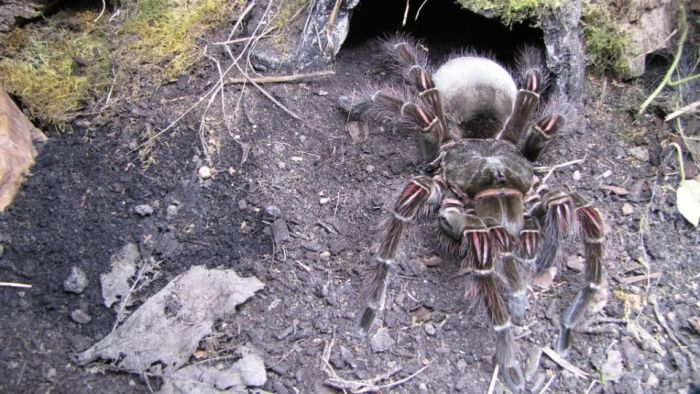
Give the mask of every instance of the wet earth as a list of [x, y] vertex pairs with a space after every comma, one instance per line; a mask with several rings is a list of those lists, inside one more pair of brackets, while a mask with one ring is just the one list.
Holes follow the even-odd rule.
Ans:
[[[264, 357], [268, 383], [250, 392], [336, 392], [325, 382], [331, 378], [398, 392], [487, 392], [494, 371], [492, 331], [480, 307], [465, 296], [465, 281], [455, 261], [436, 259], [435, 221], [425, 221], [407, 232], [385, 311], [367, 337], [357, 326], [364, 301], [363, 290], [372, 276], [371, 253], [377, 227], [408, 180], [420, 171], [417, 137], [409, 131], [354, 121], [339, 105], [339, 97], [356, 95], [369, 81], [379, 82], [387, 78], [374, 41], [361, 39], [344, 46], [333, 65], [334, 76], [264, 86], [273, 97], [302, 120], [296, 119], [251, 86], [227, 85], [225, 105], [212, 105], [201, 130], [202, 106], [159, 137], [146, 155], [139, 144], [179, 116], [207, 92], [218, 77], [215, 67], [204, 60], [188, 77], [164, 86], [97, 127], [88, 117], [70, 133], [51, 133], [25, 185], [12, 206], [0, 216], [0, 281], [29, 284], [31, 288], [0, 287], [0, 392], [143, 392], [158, 388], [158, 378], [128, 374], [100, 363], [79, 367], [72, 357], [111, 332], [117, 313], [104, 305], [99, 276], [109, 271], [110, 256], [130, 241], [137, 244], [142, 257], [160, 260], [158, 276], [139, 295], [134, 307], [193, 265], [234, 269], [238, 274], [260, 278], [266, 287], [238, 308], [238, 313], [217, 323], [213, 334], [199, 345], [207, 358], [226, 357], [235, 346], [248, 343]], [[567, 240], [560, 259], [560, 272], [549, 289], [532, 288], [530, 310], [515, 331], [521, 360], [532, 392], [688, 392], [700, 379], [698, 369], [700, 233], [676, 212], [674, 191], [678, 181], [675, 165], [660, 146], [672, 129], [652, 114], [633, 122], [639, 91], [649, 92], [663, 72], [660, 67], [641, 80], [625, 84], [601, 77], [588, 77], [583, 112], [570, 132], [556, 138], [536, 166], [552, 189], [575, 190], [594, 203], [606, 216], [605, 266], [608, 291], [607, 304], [576, 333], [567, 360], [587, 375], [581, 377], [539, 351], [554, 344], [560, 315], [584, 283], [581, 272], [583, 250], [575, 240]], [[64, 282], [74, 266], [85, 272], [88, 284], [79, 294], [65, 290]], [[200, 176], [204, 164], [213, 169], [212, 177]], [[499, 380], [494, 392], [510, 391]]]

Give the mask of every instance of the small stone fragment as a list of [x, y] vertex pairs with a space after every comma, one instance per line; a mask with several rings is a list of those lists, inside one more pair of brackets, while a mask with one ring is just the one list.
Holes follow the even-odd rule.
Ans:
[[428, 267], [432, 267], [440, 265], [443, 261], [441, 257], [436, 255], [432, 255], [434, 256], [430, 256], [423, 259], [423, 263]]
[[166, 220], [170, 220], [174, 218], [176, 215], [179, 209], [179, 208], [177, 205], [171, 204], [172, 205], [168, 205], [166, 209]]
[[688, 321], [691, 326], [697, 335], [700, 335], [700, 317], [696, 316], [688, 318]]
[[282, 214], [280, 208], [274, 205], [272, 205], [265, 208], [265, 212], [269, 217], [273, 218], [277, 218], [281, 217]]
[[331, 199], [327, 197], [323, 197], [319, 199], [319, 203], [322, 205], [323, 205], [327, 204], [330, 200]]
[[581, 174], [579, 170], [575, 170], [572, 176], [575, 181], [579, 181], [581, 178]]
[[199, 168], [198, 173], [199, 177], [202, 179], [208, 179], [212, 177], [212, 170], [207, 166], [203, 166]]
[[629, 149], [628, 152], [631, 156], [640, 161], [645, 162], [649, 161], [650, 155], [649, 157], [649, 152], [647, 148], [639, 146], [640, 147], [634, 147]]
[[384, 352], [390, 349], [396, 342], [391, 338], [387, 329], [383, 328], [377, 331], [370, 339], [370, 345], [374, 353]]
[[328, 94], [328, 92], [324, 90], [323, 91], [322, 89], [317, 92], [317, 95], [322, 96], [327, 96]]
[[617, 380], [623, 375], [624, 369], [622, 360], [622, 356], [621, 352], [617, 350], [612, 349], [607, 352], [607, 358], [602, 366], [601, 371], [603, 375], [607, 381], [612, 381]]
[[372, 165], [367, 165], [365, 168], [366, 172], [370, 174], [374, 172], [375, 171], [375, 167]]
[[154, 208], [147, 204], [140, 204], [135, 207], [134, 210], [137, 214], [143, 217], [150, 215], [154, 212]]
[[572, 255], [567, 258], [566, 263], [567, 267], [572, 270], [577, 272], [581, 272], [584, 270], [584, 266], [583, 259], [578, 256], [574, 255]]
[[64, 291], [71, 293], [80, 294], [85, 290], [89, 283], [86, 275], [84, 271], [78, 267], [72, 266], [68, 277], [64, 280], [63, 285]]
[[424, 329], [427, 335], [433, 336], [436, 335], [437, 332], [435, 327], [432, 323], [428, 323], [424, 325]]
[[214, 384], [216, 389], [224, 391], [228, 389], [233, 392], [238, 391], [245, 392], [245, 386], [241, 380], [240, 374], [230, 372], [225, 370], [226, 371], [221, 371], [216, 375], [216, 379]]
[[634, 213], [634, 207], [629, 203], [624, 203], [621, 209], [623, 217], [624, 216], [628, 216]]
[[265, 384], [267, 380], [266, 369], [263, 359], [256, 353], [247, 347], [244, 347], [239, 350], [243, 357], [235, 363], [232, 367], [240, 376], [241, 381], [247, 386], [259, 387]]
[[645, 385], [647, 389], [656, 389], [659, 384], [659, 379], [654, 373], [650, 372], [649, 373], [649, 377], [648, 375], [646, 382], [643, 384]]
[[319, 256], [322, 260], [328, 260], [330, 258], [331, 254], [331, 252], [329, 251], [324, 251], [320, 253]]
[[91, 316], [79, 309], [75, 309], [71, 314], [71, 319], [77, 323], [80, 324], [84, 324], [82, 325], [89, 323], [91, 320]]

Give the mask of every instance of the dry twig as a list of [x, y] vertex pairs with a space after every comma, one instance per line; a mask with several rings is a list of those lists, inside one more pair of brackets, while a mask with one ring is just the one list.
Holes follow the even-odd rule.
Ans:
[[10, 282], [0, 282], [0, 287], [5, 287], [24, 288], [31, 288], [32, 286], [33, 285], [20, 283]]
[[552, 349], [548, 347], [541, 347], [542, 351], [551, 359], [560, 366], [565, 369], [577, 376], [581, 378], [588, 378], [589, 374], [577, 367], [572, 364], [565, 359], [560, 356], [557, 352]]
[[279, 76], [271, 76], [240, 78], [230, 78], [227, 82], [234, 84], [241, 84], [250, 82], [254, 82], [260, 84], [293, 82], [305, 79], [321, 77], [335, 74], [334, 70], [322, 70], [324, 71]]
[[342, 390], [348, 390], [352, 393], [363, 393], [383, 391], [403, 384], [414, 378], [430, 366], [434, 360], [431, 361], [414, 373], [404, 378], [387, 384], [379, 385], [375, 384], [380, 381], [387, 379], [400, 371], [400, 367], [392, 369], [388, 372], [367, 380], [357, 381], [352, 381], [336, 378], [327, 379], [324, 383], [330, 386]]

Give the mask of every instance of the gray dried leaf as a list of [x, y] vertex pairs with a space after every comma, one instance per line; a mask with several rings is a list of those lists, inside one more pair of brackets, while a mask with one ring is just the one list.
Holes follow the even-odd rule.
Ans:
[[195, 351], [201, 339], [211, 333], [215, 321], [236, 312], [235, 307], [248, 299], [265, 286], [255, 277], [241, 278], [232, 270], [207, 269], [202, 266], [194, 266], [187, 272], [176, 277], [159, 292], [150, 298], [127, 318], [124, 323], [103, 339], [76, 357], [79, 363], [83, 364], [99, 359], [110, 360], [120, 369], [136, 373], [143, 373], [156, 363], [161, 363], [164, 374], [171, 373], [183, 365]]

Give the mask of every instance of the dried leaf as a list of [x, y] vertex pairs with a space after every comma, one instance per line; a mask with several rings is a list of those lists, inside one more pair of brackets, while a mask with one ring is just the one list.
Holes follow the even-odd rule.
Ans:
[[589, 377], [589, 374], [577, 367], [572, 364], [568, 361], [562, 357], [554, 350], [548, 347], [542, 347], [541, 350], [553, 361], [563, 368], [567, 370], [572, 373], [578, 377], [583, 378]]
[[680, 213], [692, 224], [697, 227], [700, 221], [700, 182], [694, 179], [688, 180], [681, 183], [676, 192], [677, 200], [677, 206]]
[[358, 142], [360, 134], [360, 128], [359, 123], [355, 121], [352, 121], [347, 123], [346, 128], [348, 132], [353, 143], [354, 143]]
[[157, 363], [163, 366], [163, 374], [171, 373], [188, 361], [197, 348], [202, 338], [211, 334], [215, 321], [235, 313], [236, 307], [265, 286], [255, 277], [241, 278], [233, 270], [207, 269], [202, 266], [193, 266], [189, 271], [176, 277], [159, 292], [150, 298], [127, 318], [124, 323], [103, 339], [77, 357], [78, 363], [85, 364], [97, 359], [112, 360], [114, 365], [122, 370], [142, 374]]
[[128, 243], [117, 252], [112, 255], [110, 259], [111, 270], [109, 273], [100, 275], [101, 288], [105, 306], [110, 307], [121, 298], [125, 297], [130, 292], [131, 288], [130, 281], [136, 273], [140, 257], [137, 245], [133, 243]]

